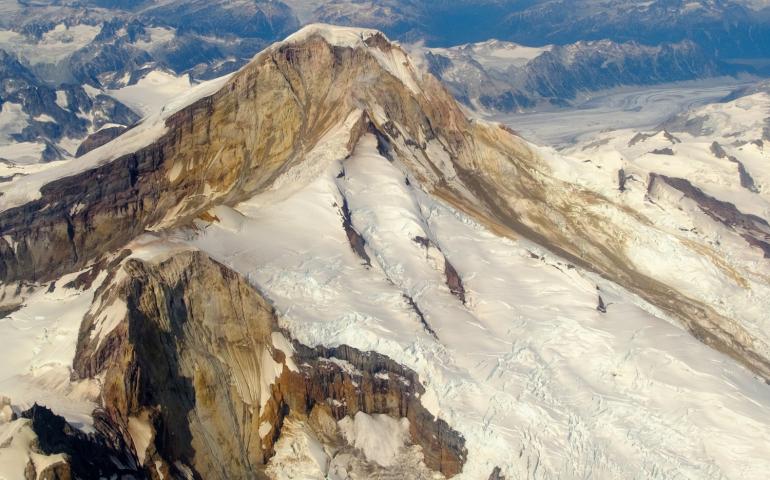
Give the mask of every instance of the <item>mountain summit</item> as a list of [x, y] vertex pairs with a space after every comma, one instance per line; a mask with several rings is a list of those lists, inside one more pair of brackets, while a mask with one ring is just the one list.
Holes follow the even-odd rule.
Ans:
[[[756, 441], [769, 442], [766, 386], [756, 378], [770, 379], [770, 351], [761, 313], [736, 302], [723, 305], [671, 279], [683, 271], [736, 297], [767, 297], [766, 222], [675, 177], [618, 170], [590, 173], [615, 183], [608, 192], [589, 188], [592, 177], [553, 152], [530, 145], [506, 127], [470, 119], [440, 83], [383, 34], [372, 30], [313, 25], [266, 49], [234, 75], [206, 83], [75, 162], [54, 165], [0, 184], [0, 277], [4, 286], [1, 306], [15, 326], [60, 317], [43, 341], [26, 328], [13, 329], [18, 361], [2, 370], [2, 387], [18, 405], [47, 404], [29, 408], [6, 434], [24, 470], [159, 478], [634, 478], [674, 478], [674, 471], [701, 478], [752, 478], [770, 467]], [[722, 244], [686, 237], [669, 224], [671, 216], [721, 230]], [[43, 366], [20, 353], [33, 347], [58, 352]], [[654, 258], [653, 251], [670, 251], [671, 259]], [[659, 274], [649, 264], [672, 263]], [[730, 258], [719, 249], [745, 253]]]

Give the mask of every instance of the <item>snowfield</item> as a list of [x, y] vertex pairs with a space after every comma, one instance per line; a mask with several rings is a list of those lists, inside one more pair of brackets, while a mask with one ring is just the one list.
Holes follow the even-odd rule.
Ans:
[[[61, 278], [52, 286], [42, 285], [24, 295], [23, 304], [15, 311], [0, 319], [0, 329], [2, 333], [3, 360], [0, 365], [0, 394], [10, 398], [17, 410], [26, 410], [36, 403], [47, 406], [66, 418], [73, 426], [87, 430], [91, 429], [92, 419], [91, 414], [96, 407], [101, 388], [96, 381], [71, 382], [72, 364], [75, 354], [80, 325], [91, 304], [96, 290], [104, 280], [106, 272], [102, 273], [87, 290], [67, 285], [83, 272], [77, 272]], [[0, 286], [4, 297], [11, 297], [17, 285]]]
[[[750, 247], [736, 229], [715, 221], [703, 212], [699, 206], [674, 189], [649, 190], [649, 175], [653, 173], [685, 179], [709, 196], [735, 206], [741, 214], [755, 216], [759, 225], [770, 220], [770, 177], [765, 166], [770, 159], [770, 146], [766, 142], [766, 119], [770, 114], [770, 94], [757, 93], [724, 103], [713, 103], [690, 110], [654, 129], [620, 129], [601, 133], [574, 146], [557, 152], [550, 148], [540, 148], [540, 153], [558, 178], [581, 185], [644, 215], [658, 231], [641, 229], [626, 251], [630, 259], [649, 273], [693, 298], [697, 298], [729, 317], [740, 317], [744, 328], [763, 343], [766, 353], [770, 342], [770, 324], [767, 310], [770, 300], [769, 266], [762, 250]], [[701, 257], [699, 252], [710, 250], [719, 258], [713, 263]], [[622, 169], [626, 178], [625, 191], [619, 191], [618, 171]], [[764, 226], [764, 236], [768, 238], [770, 227]]]
[[159, 70], [155, 70], [150, 72], [134, 84], [115, 90], [106, 92], [126, 105], [145, 116], [155, 113], [158, 107], [166, 104], [175, 97], [182, 95], [193, 87], [188, 74], [177, 76], [171, 73]]
[[[572, 266], [528, 242], [502, 239], [405, 182], [405, 173], [377, 153], [375, 138], [368, 137], [349, 160], [328, 162], [326, 172], [297, 191], [285, 195], [283, 190], [260, 195], [233, 208], [219, 207], [212, 212], [220, 221], [204, 225], [192, 244], [246, 276], [277, 305], [283, 326], [300, 342], [310, 345], [349, 345], [362, 350], [376, 350], [417, 371], [427, 390], [422, 403], [467, 438], [468, 462], [460, 478], [486, 478], [496, 465], [509, 478], [648, 478], [755, 479], [770, 471], [770, 412], [770, 389], [752, 374], [655, 313], [655, 309], [635, 297]], [[352, 252], [342, 225], [343, 194], [350, 209], [353, 226], [366, 239], [371, 268]], [[462, 276], [467, 297], [465, 304], [444, 285], [444, 256]], [[411, 296], [435, 336], [423, 324], [404, 296]], [[413, 240], [417, 235], [431, 240], [428, 250]], [[607, 313], [596, 310], [601, 294]]]

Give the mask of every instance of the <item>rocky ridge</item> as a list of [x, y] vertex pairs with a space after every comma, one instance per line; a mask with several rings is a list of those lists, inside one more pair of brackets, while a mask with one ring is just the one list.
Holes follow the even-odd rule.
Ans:
[[[109, 278], [96, 294], [94, 305], [83, 323], [74, 364], [75, 374], [82, 378], [102, 377], [102, 401], [107, 419], [138, 459], [138, 470], [151, 478], [182, 475], [187, 467], [203, 478], [259, 478], [280, 439], [283, 424], [288, 418], [306, 423], [312, 418], [334, 422], [361, 412], [409, 419], [411, 439], [423, 447], [426, 466], [449, 477], [460, 471], [466, 454], [461, 436], [425, 410], [419, 399], [422, 389], [416, 374], [373, 352], [361, 352], [349, 347], [310, 348], [289, 340], [278, 327], [274, 311], [267, 301], [238, 275], [199, 252], [179, 252], [161, 260], [145, 261], [129, 257], [109, 272]], [[108, 330], [102, 322], [119, 320]], [[138, 425], [146, 425], [147, 433], [140, 434]], [[115, 308], [123, 309], [123, 314], [115, 315]]]

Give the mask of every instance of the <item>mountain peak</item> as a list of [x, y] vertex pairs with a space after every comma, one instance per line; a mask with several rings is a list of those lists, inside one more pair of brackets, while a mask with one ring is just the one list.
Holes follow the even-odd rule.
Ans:
[[282, 41], [277, 43], [279, 45], [301, 43], [314, 36], [320, 36], [330, 45], [353, 48], [360, 47], [368, 47], [367, 40], [373, 37], [380, 36], [390, 44], [390, 40], [381, 32], [374, 29], [351, 27], [346, 27], [320, 23], [314, 23], [306, 26], [299, 30]]
[[[572, 158], [525, 143], [509, 127], [471, 120], [437, 79], [414, 65], [402, 48], [375, 30], [313, 25], [262, 52], [236, 74], [195, 87], [117, 138], [78, 159], [0, 181], [0, 309], [11, 313], [0, 377], [20, 385], [8, 393], [14, 402], [49, 401], [48, 385], [56, 385], [60, 409], [83, 392], [74, 415], [98, 405], [94, 436], [78, 435], [51, 411], [34, 407], [23, 415], [33, 420], [17, 473], [0, 475], [17, 479], [38, 460], [32, 434], [65, 446], [73, 476], [110, 475], [113, 468], [80, 460], [115, 458], [141, 478], [437, 478], [555, 477], [631, 478], [642, 472], [680, 472], [708, 478], [760, 478], [770, 467], [767, 454], [751, 446], [770, 441], [755, 425], [770, 425], [769, 396], [747, 370], [728, 364], [723, 352], [770, 380], [770, 339], [759, 303], [770, 298], [765, 262], [770, 224], [756, 214], [715, 198], [694, 183], [703, 173], [668, 164], [683, 150], [683, 141], [666, 132], [607, 140], [632, 146], [644, 162], [631, 162], [591, 145]], [[767, 137], [761, 124], [742, 145], [756, 155], [749, 159], [724, 132], [693, 168], [709, 162], [755, 198], [763, 177], [749, 178]], [[544, 52], [489, 42], [479, 47], [497, 65]], [[14, 415], [0, 396], [0, 423]], [[708, 404], [710, 415], [684, 415]]]
[[381, 66], [400, 81], [414, 93], [420, 92], [419, 86], [421, 75], [420, 70], [405, 51], [396, 43], [391, 41], [384, 33], [374, 29], [338, 26], [319, 23], [306, 26], [284, 40], [275, 44], [264, 52], [270, 52], [291, 45], [305, 44], [312, 39], [320, 37], [329, 45], [333, 47], [347, 48], [364, 50], [374, 55]]

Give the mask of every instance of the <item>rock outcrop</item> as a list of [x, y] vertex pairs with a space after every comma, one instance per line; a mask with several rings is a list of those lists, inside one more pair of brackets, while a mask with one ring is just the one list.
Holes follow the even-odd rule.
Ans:
[[417, 374], [376, 353], [361, 352], [347, 346], [310, 348], [290, 341], [278, 327], [275, 315], [267, 301], [238, 275], [199, 252], [182, 252], [156, 263], [129, 258], [113, 270], [108, 281], [97, 292], [93, 306], [82, 326], [74, 367], [79, 378], [103, 376], [102, 404], [115, 429], [125, 433], [125, 440], [148, 475], [180, 476], [188, 468], [198, 478], [262, 478], [266, 463], [273, 454], [287, 416], [308, 420], [315, 407], [337, 420], [358, 412], [384, 414], [409, 420], [412, 440], [422, 446], [425, 464], [449, 477], [461, 471], [466, 454], [462, 437], [441, 420], [428, 413], [419, 400], [423, 390]]
[[648, 194], [653, 195], [662, 184], [679, 191], [684, 197], [693, 201], [703, 213], [718, 223], [738, 232], [751, 246], [761, 249], [766, 259], [770, 257], [770, 223], [758, 216], [741, 212], [736, 206], [728, 202], [717, 199], [705, 193], [686, 179], [670, 177], [663, 175], [651, 173], [648, 183]]
[[128, 128], [121, 126], [117, 126], [115, 127], [106, 127], [86, 137], [79, 146], [75, 154], [75, 157], [79, 157], [105, 144], [121, 135]]
[[124, 440], [124, 432], [116, 431], [109, 418], [105, 417], [102, 412], [95, 412], [95, 425], [96, 433], [85, 434], [68, 424], [63, 417], [57, 415], [46, 407], [36, 405], [21, 414], [22, 418], [29, 419], [31, 429], [37, 437], [33, 449], [36, 453], [47, 456], [61, 455], [63, 460], [50, 464], [38, 471], [34, 462], [30, 461], [25, 472], [27, 480], [47, 479], [56, 480], [64, 480], [74, 478], [148, 478], [138, 466], [135, 453]]

